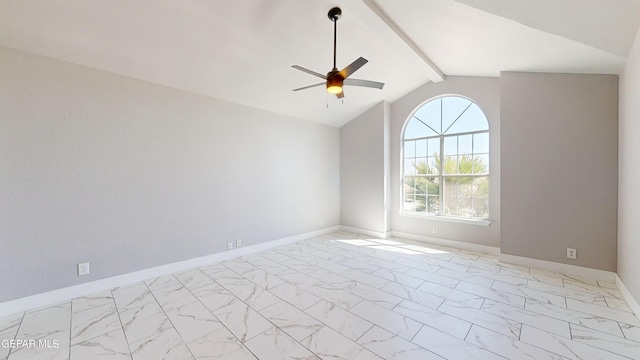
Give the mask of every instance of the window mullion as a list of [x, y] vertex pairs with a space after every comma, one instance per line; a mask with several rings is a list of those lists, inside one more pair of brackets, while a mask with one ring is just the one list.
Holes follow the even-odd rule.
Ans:
[[440, 153], [439, 176], [439, 205], [438, 214], [441, 215], [443, 214], [444, 198], [444, 178], [443, 174], [444, 166], [444, 137], [442, 134], [440, 137]]

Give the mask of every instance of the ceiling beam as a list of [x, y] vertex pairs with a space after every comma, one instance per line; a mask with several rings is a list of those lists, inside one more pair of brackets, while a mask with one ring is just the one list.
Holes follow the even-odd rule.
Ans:
[[393, 21], [381, 8], [374, 0], [345, 0], [344, 3], [354, 14], [373, 30], [385, 41], [393, 47], [408, 60], [430, 80], [433, 82], [440, 82], [444, 80], [445, 76], [433, 62], [429, 58]]

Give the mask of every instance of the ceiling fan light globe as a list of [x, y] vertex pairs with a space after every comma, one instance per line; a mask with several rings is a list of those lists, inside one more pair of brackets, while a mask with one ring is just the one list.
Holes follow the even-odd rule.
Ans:
[[332, 94], [337, 94], [342, 92], [342, 90], [343, 82], [341, 78], [331, 75], [335, 75], [330, 73], [328, 75], [327, 81], [327, 85], [326, 87], [328, 92]]
[[327, 88], [327, 92], [333, 94], [337, 94], [342, 92], [342, 86], [340, 85], [328, 85]]

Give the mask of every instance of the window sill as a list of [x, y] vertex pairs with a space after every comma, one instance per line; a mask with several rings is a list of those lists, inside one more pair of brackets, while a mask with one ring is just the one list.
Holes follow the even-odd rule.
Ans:
[[398, 213], [401, 217], [405, 217], [421, 219], [435, 221], [449, 222], [481, 226], [490, 226], [492, 222], [490, 220], [476, 219], [462, 218], [434, 215], [426, 214], [422, 215], [418, 214], [403, 212]]

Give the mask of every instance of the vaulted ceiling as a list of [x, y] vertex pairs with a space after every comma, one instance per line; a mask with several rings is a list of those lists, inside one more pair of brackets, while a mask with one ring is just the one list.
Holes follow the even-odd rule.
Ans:
[[[428, 81], [446, 81], [446, 75], [499, 76], [500, 71], [531, 71], [618, 74], [623, 67], [640, 25], [640, 0], [251, 0], [224, 1], [220, 0], [0, 0], [0, 45], [54, 58], [299, 118], [340, 126], [382, 100], [394, 101]], [[339, 5], [344, 13], [338, 24], [338, 68], [344, 67], [360, 56], [370, 61], [352, 77], [385, 82], [384, 90], [346, 87], [344, 101], [328, 95], [322, 86], [294, 93], [292, 89], [319, 82], [317, 78], [291, 68], [294, 63], [324, 74], [332, 68], [333, 25], [327, 17], [327, 10]]]

